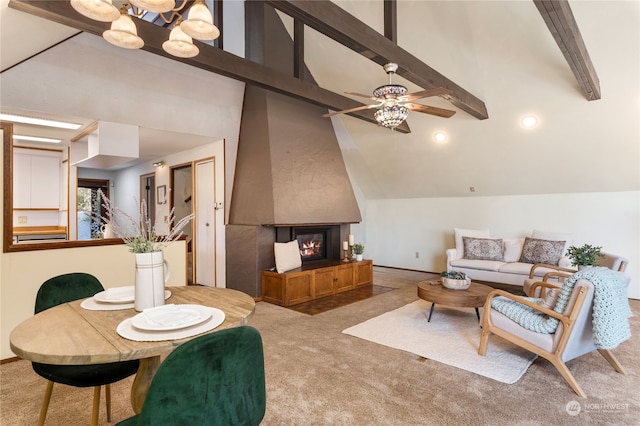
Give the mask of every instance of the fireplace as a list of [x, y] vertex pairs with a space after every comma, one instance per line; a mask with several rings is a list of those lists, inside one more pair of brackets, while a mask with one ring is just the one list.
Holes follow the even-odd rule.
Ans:
[[276, 242], [287, 242], [297, 240], [303, 264], [340, 259], [340, 225], [325, 225], [317, 226], [285, 226], [276, 227]]

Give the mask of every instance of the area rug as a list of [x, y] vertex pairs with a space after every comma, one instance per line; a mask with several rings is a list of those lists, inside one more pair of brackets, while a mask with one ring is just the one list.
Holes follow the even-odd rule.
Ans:
[[451, 308], [437, 305], [430, 322], [426, 322], [431, 304], [421, 299], [403, 307], [386, 313], [344, 330], [343, 333], [393, 348], [399, 349], [442, 363], [487, 377], [503, 383], [512, 384], [518, 381], [536, 358], [536, 355], [522, 349], [494, 335], [490, 337], [486, 356], [478, 355], [477, 350], [479, 345], [481, 329], [473, 308]]

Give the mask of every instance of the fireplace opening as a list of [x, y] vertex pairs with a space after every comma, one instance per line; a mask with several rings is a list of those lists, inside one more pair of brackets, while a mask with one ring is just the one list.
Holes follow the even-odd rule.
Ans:
[[276, 228], [276, 238], [277, 242], [287, 242], [297, 240], [303, 264], [340, 259], [340, 225], [328, 225], [326, 226], [288, 226]]
[[304, 233], [295, 235], [298, 242], [301, 257], [303, 262], [308, 261], [319, 260], [326, 259], [326, 236], [324, 232], [319, 233]]

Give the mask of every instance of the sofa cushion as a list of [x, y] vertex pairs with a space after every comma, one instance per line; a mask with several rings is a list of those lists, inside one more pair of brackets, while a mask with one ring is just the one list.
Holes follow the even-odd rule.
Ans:
[[454, 228], [455, 246], [457, 251], [456, 258], [460, 260], [463, 256], [464, 251], [463, 236], [479, 238], [489, 238], [489, 229], [480, 230], [466, 229], [458, 228]]
[[522, 253], [519, 262], [532, 264], [539, 263], [544, 263], [553, 265], [557, 265], [564, 252], [565, 246], [565, 241], [555, 241], [531, 238], [527, 237], [524, 243]]
[[274, 243], [274, 249], [276, 268], [277, 272], [281, 273], [300, 267], [302, 263], [299, 246], [297, 240], [294, 240], [287, 243]]
[[456, 268], [462, 268], [482, 270], [498, 272], [505, 263], [500, 261], [482, 260], [457, 259], [450, 262], [450, 264], [453, 270]]
[[503, 241], [504, 250], [503, 248], [504, 260], [506, 262], [517, 262], [520, 258], [524, 242], [524, 238], [505, 238]]
[[513, 262], [503, 264], [500, 268], [499, 272], [503, 273], [523, 275], [523, 279], [527, 278], [530, 272], [532, 265], [529, 263]]
[[503, 239], [497, 239], [476, 238], [463, 236], [463, 241], [464, 251], [463, 258], [473, 260], [489, 260], [504, 261], [503, 250]]
[[537, 230], [533, 230], [531, 238], [547, 240], [556, 241], [564, 241], [565, 243], [563, 253], [572, 244], [573, 234], [548, 232]]

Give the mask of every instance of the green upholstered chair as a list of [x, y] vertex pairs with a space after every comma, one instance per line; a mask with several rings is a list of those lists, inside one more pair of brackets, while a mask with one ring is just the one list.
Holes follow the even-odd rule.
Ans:
[[151, 383], [140, 414], [120, 422], [117, 426], [138, 425], [168, 426], [191, 425], [258, 425], [264, 417], [266, 406], [266, 396], [263, 349], [260, 334], [256, 329], [248, 326], [239, 326], [204, 335], [183, 344], [173, 351], [160, 366]]
[[[98, 425], [100, 390], [102, 385], [106, 385], [106, 391], [107, 417], [109, 422], [111, 417], [110, 394], [110, 384], [123, 379], [137, 372], [139, 360], [122, 362], [88, 365], [52, 365], [33, 362], [32, 365], [35, 372], [49, 381], [45, 393], [38, 423], [40, 425], [44, 425], [54, 383], [59, 383], [77, 387], [94, 387], [93, 408], [91, 425]], [[51, 278], [41, 285], [36, 297], [35, 308], [36, 314], [52, 307], [74, 300], [90, 297], [104, 289], [98, 279], [87, 273], [70, 273]]]

